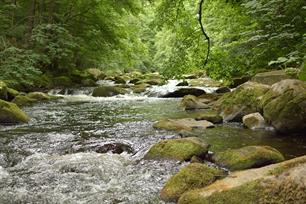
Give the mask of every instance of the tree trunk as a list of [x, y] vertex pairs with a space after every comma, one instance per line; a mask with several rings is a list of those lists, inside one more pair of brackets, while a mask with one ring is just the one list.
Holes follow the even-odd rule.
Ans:
[[207, 65], [209, 59], [211, 44], [210, 38], [209, 37], [205, 31], [202, 21], [202, 11], [204, 0], [200, 0], [199, 5], [199, 9], [198, 13], [199, 17], [198, 19], [201, 29], [202, 32], [205, 38], [206, 41], [207, 39], [207, 53], [206, 58], [204, 64], [204, 66]]

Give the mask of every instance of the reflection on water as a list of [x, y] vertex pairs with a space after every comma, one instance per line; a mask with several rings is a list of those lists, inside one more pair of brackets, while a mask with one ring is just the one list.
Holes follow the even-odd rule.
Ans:
[[[162, 203], [159, 198], [159, 191], [167, 179], [183, 165], [175, 162], [143, 161], [141, 159], [150, 146], [161, 139], [179, 137], [175, 132], [157, 131], [152, 128], [152, 122], [164, 117], [185, 117], [189, 116], [179, 106], [179, 99], [161, 99], [144, 97], [123, 96], [108, 98], [96, 98], [84, 95], [66, 96], [58, 102], [38, 105], [24, 109], [32, 119], [29, 124], [6, 127], [1, 127], [0, 132], [0, 203], [117, 203]], [[237, 148], [247, 145], [269, 145], [278, 149], [288, 158], [306, 154], [306, 143], [302, 136], [290, 136], [282, 137], [272, 132], [266, 131], [252, 131], [235, 124], [230, 124], [205, 130], [198, 134], [212, 145], [212, 151], [218, 151], [230, 148]], [[99, 145], [114, 142], [129, 145], [134, 150], [132, 154], [124, 153], [120, 155], [110, 154], [99, 154], [88, 149], [84, 152], [78, 153], [73, 153], [76, 146]]]

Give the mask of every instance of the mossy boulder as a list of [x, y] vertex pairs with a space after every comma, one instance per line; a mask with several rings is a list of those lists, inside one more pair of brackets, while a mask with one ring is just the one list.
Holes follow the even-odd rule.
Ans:
[[249, 115], [244, 116], [242, 120], [243, 120], [243, 122], [244, 126], [245, 126], [250, 129], [262, 129], [266, 127], [267, 127], [267, 125], [264, 118], [261, 114], [257, 112], [258, 113], [247, 114]]
[[236, 121], [241, 122], [243, 116], [256, 112], [261, 112], [260, 100], [263, 95], [270, 89], [270, 86], [265, 85], [254, 82], [248, 82], [238, 87], [238, 88], [233, 91], [229, 93], [224, 94], [219, 100], [214, 103], [214, 109], [218, 111], [223, 118], [224, 121]]
[[182, 99], [181, 104], [184, 108], [186, 110], [203, 109], [207, 109], [210, 107], [206, 104], [201, 102], [196, 96], [192, 95], [187, 95]]
[[20, 94], [20, 92], [14, 89], [10, 88], [8, 88], [7, 91], [8, 101], [12, 101], [14, 98]]
[[126, 84], [126, 81], [123, 77], [119, 76], [115, 76], [114, 80], [116, 84]]
[[4, 101], [5, 100], [0, 100], [0, 124], [13, 124], [22, 123], [26, 123], [30, 120], [26, 113], [21, 110], [16, 104]]
[[263, 84], [272, 85], [275, 83], [279, 82], [286, 79], [297, 79], [298, 75], [298, 73], [292, 74], [290, 74], [290, 71], [282, 70], [274, 70], [274, 71], [259, 73], [254, 76], [251, 80], [252, 81]]
[[69, 77], [65, 76], [61, 76], [53, 78], [52, 82], [54, 87], [69, 87], [73, 86], [73, 82], [72, 81]]
[[280, 152], [273, 148], [268, 146], [247, 146], [239, 149], [230, 149], [223, 152], [219, 152], [214, 155], [212, 159], [213, 159], [213, 161], [222, 166], [232, 171], [260, 167], [270, 164], [276, 163], [284, 161], [284, 157], [283, 156]]
[[101, 80], [105, 79], [106, 76], [103, 71], [100, 70], [96, 68], [91, 68], [86, 70], [89, 75], [96, 80]]
[[172, 92], [170, 92], [160, 97], [165, 98], [179, 98], [183, 97], [187, 95], [199, 96], [204, 94], [207, 93], [203, 90], [198, 88], [180, 88]]
[[206, 111], [204, 112], [200, 112], [197, 114], [196, 115], [195, 119], [198, 120], [205, 120], [210, 122], [214, 124], [218, 124], [223, 122], [223, 118], [215, 111]]
[[215, 92], [220, 94], [224, 93], [231, 92], [231, 89], [230, 88], [225, 86], [226, 87], [221, 87], [216, 90]]
[[195, 78], [197, 79], [192, 79], [188, 80], [189, 85], [195, 87], [218, 87], [222, 86], [222, 83], [219, 81], [214, 80], [209, 78]]
[[176, 202], [183, 193], [187, 191], [207, 186], [215, 181], [219, 178], [225, 175], [224, 171], [209, 166], [205, 164], [196, 163], [192, 163], [182, 168], [177, 174], [176, 174], [169, 179], [161, 191], [160, 195], [162, 200], [169, 202]]
[[135, 82], [135, 85], [143, 84], [156, 85], [164, 85], [165, 83], [165, 81], [164, 80], [160, 78], [155, 78], [157, 79], [151, 78], [153, 79], [145, 79]]
[[151, 147], [147, 154], [144, 157], [144, 159], [148, 159], [161, 160], [165, 159], [168, 160], [172, 160], [185, 161], [189, 160], [194, 156], [205, 157], [208, 151], [208, 149], [210, 145], [208, 144], [204, 141], [199, 138], [195, 137], [191, 137], [187, 138], [177, 139], [164, 140], [159, 142]]
[[31, 92], [26, 95], [26, 96], [32, 99], [34, 99], [38, 101], [46, 101], [59, 99], [61, 97], [53, 96], [52, 96], [48, 94], [41, 92]]
[[141, 93], [146, 91], [149, 86], [150, 88], [150, 85], [148, 84], [138, 84], [140, 85], [136, 85], [132, 87], [132, 91], [135, 93]]
[[121, 94], [125, 94], [127, 92], [122, 88], [111, 86], [101, 86], [96, 88], [95, 88], [92, 94], [92, 96], [97, 97], [109, 97]]
[[93, 87], [97, 86], [96, 82], [94, 80], [90, 79], [84, 79], [81, 81], [81, 85], [85, 87]]
[[22, 106], [27, 106], [31, 105], [36, 102], [37, 102], [37, 100], [24, 95], [19, 95], [15, 97], [12, 101], [12, 103], [14, 103], [19, 106], [21, 107]]
[[155, 123], [154, 123], [153, 127], [157, 129], [171, 130], [174, 131], [180, 131], [184, 130], [189, 131], [196, 129], [200, 129], [213, 128], [214, 126], [214, 124], [208, 121], [204, 120], [200, 120], [198, 121], [192, 118], [184, 118], [182, 119], [163, 119]]
[[272, 86], [270, 91], [269, 91], [262, 97], [261, 104], [263, 108], [263, 115], [267, 122], [273, 126], [277, 131], [285, 133], [290, 132], [302, 131], [306, 129], [306, 82], [298, 80], [291, 79], [287, 79], [277, 83]]
[[233, 77], [231, 83], [229, 85], [230, 88], [235, 88], [245, 83], [250, 80], [250, 77], [248, 76], [243, 76], [239, 77]]
[[8, 96], [7, 91], [8, 88], [6, 83], [2, 81], [0, 81], [0, 99], [3, 100], [8, 100]]
[[[242, 203], [246, 204], [265, 203], [275, 203], [304, 204], [306, 197], [306, 156], [305, 156], [260, 168], [236, 172], [225, 178], [217, 181], [207, 187], [189, 191], [183, 194], [179, 199], [178, 204], [223, 204], [223, 203], [230, 204], [235, 204]], [[278, 169], [282, 169], [282, 171], [278, 171]]]

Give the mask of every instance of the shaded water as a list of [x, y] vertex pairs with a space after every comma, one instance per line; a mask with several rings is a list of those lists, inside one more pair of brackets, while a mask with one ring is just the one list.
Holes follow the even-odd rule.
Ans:
[[[183, 164], [167, 161], [145, 161], [141, 159], [150, 146], [161, 139], [179, 137], [176, 133], [165, 131], [157, 131], [152, 128], [153, 122], [164, 117], [180, 117], [188, 115], [179, 106], [179, 99], [163, 99], [143, 97], [129, 97], [95, 98], [84, 95], [67, 96], [60, 101], [46, 104], [40, 104], [24, 109], [32, 119], [29, 124], [6, 127], [0, 127], [0, 203], [111, 203], [162, 203], [159, 198], [159, 192], [166, 180], [180, 168]], [[306, 141], [301, 136], [280, 136], [268, 131], [255, 131], [247, 130], [236, 124], [230, 124], [203, 131], [200, 135], [210, 143], [214, 152], [230, 148], [236, 148], [247, 145], [269, 145], [278, 149], [288, 158], [306, 154]], [[110, 153], [102, 154], [90, 151], [90, 147], [108, 144], [113, 142], [126, 144], [132, 147], [133, 153], [114, 154]], [[75, 151], [85, 146], [89, 148], [84, 152]]]

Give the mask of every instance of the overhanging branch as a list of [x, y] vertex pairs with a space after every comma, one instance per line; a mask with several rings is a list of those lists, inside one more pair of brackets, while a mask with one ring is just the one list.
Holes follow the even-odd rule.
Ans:
[[208, 62], [210, 53], [211, 43], [210, 39], [206, 32], [205, 31], [202, 21], [202, 10], [204, 2], [204, 0], [200, 0], [199, 4], [198, 19], [201, 29], [202, 32], [205, 38], [206, 41], [207, 39], [207, 53], [206, 58], [204, 63], [204, 67]]

